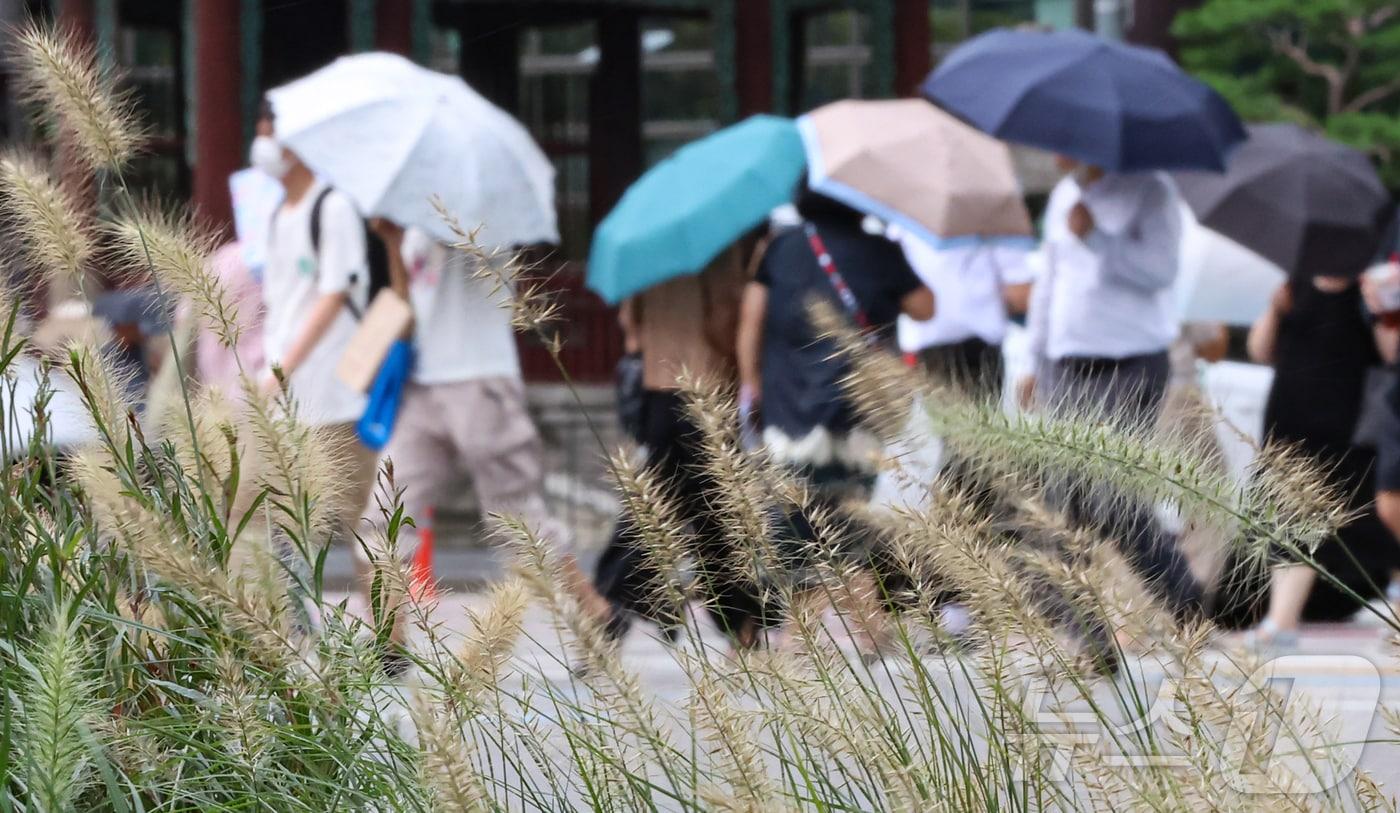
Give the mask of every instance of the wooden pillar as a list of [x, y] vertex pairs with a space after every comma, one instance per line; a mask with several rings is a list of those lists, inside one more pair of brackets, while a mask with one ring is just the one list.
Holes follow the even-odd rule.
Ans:
[[895, 0], [893, 17], [895, 54], [895, 94], [900, 97], [917, 95], [921, 84], [931, 70], [931, 27], [929, 17], [929, 3], [925, 0]]
[[735, 7], [736, 73], [735, 79], [739, 115], [744, 116], [773, 111], [774, 107], [773, 32], [772, 6], [769, 0], [740, 0]]
[[195, 110], [193, 200], [199, 215], [216, 228], [228, 231], [232, 224], [232, 213], [227, 181], [229, 175], [243, 165], [243, 135], [240, 23], [242, 8], [240, 0], [194, 0], [194, 52], [199, 55], [195, 67], [196, 106]]
[[781, 112], [795, 115], [803, 112], [803, 93], [806, 77], [807, 54], [806, 15], [798, 10], [787, 14], [785, 19], [777, 22], [786, 34], [785, 68], [786, 84], [779, 90], [783, 95], [780, 102], [784, 105]]
[[414, 8], [414, 0], [378, 0], [376, 7], [375, 44], [377, 49], [395, 53], [410, 57], [414, 56], [413, 24]]
[[589, 145], [590, 219], [595, 225], [603, 218], [643, 169], [643, 140], [642, 135], [640, 17], [635, 11], [609, 10], [598, 20], [597, 33], [600, 58], [591, 78], [589, 94]]

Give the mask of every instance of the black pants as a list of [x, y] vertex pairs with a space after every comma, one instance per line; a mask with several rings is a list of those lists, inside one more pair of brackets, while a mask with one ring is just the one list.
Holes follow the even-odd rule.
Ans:
[[[721, 519], [708, 507], [715, 484], [703, 471], [702, 435], [686, 414], [684, 401], [674, 392], [645, 391], [641, 423], [642, 441], [648, 452], [646, 467], [660, 479], [675, 500], [681, 519], [689, 525], [695, 544], [691, 551], [702, 599], [715, 624], [732, 636], [763, 612], [756, 589], [742, 580], [733, 569], [730, 545]], [[657, 601], [655, 587], [660, 577], [639, 545], [636, 529], [625, 506], [596, 568], [595, 583], [600, 593], [626, 615], [641, 615], [668, 629], [683, 623], [674, 608]], [[626, 629], [625, 623], [614, 626], [618, 635]]]
[[967, 388], [980, 392], [1000, 393], [1002, 388], [1003, 362], [1000, 345], [990, 344], [975, 336], [960, 342], [930, 346], [919, 351], [918, 358], [928, 373], [938, 379], [946, 379]]
[[[975, 396], [999, 399], [1002, 394], [1004, 369], [1001, 346], [975, 337], [958, 342], [930, 346], [918, 351], [917, 357], [925, 372], [936, 380], [953, 384]], [[945, 446], [943, 464], [939, 475], [947, 486], [973, 501], [987, 515], [1004, 518], [1009, 509], [1000, 502], [994, 489], [950, 446]], [[903, 612], [911, 607], [927, 607], [929, 596], [913, 596], [913, 582], [896, 561], [892, 553], [882, 544], [876, 547], [869, 565], [883, 592], [885, 606], [892, 612]], [[935, 585], [931, 588], [937, 591], [931, 600], [934, 606], [959, 600], [958, 592]], [[1016, 532], [1008, 526], [1007, 534]]]

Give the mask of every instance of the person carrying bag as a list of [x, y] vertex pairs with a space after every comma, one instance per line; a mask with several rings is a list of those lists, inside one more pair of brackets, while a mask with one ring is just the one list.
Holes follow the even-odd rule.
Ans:
[[408, 279], [402, 256], [404, 229], [389, 221], [377, 218], [368, 223], [377, 240], [370, 241], [370, 305], [362, 312], [352, 308], [359, 325], [337, 366], [337, 377], [348, 386], [368, 396], [366, 407], [355, 426], [357, 437], [368, 448], [378, 453], [387, 446], [413, 366], [415, 353], [411, 338], [413, 314], [407, 299]]

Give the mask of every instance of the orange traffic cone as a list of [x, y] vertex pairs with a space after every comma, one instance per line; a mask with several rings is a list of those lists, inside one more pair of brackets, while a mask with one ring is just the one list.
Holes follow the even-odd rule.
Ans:
[[428, 509], [423, 517], [416, 520], [419, 542], [410, 564], [410, 587], [413, 599], [417, 601], [434, 598], [436, 594], [436, 587], [433, 570], [434, 518], [432, 509]]

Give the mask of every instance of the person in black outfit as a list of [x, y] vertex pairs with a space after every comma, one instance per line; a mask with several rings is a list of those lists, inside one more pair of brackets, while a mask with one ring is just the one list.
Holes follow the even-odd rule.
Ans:
[[[806, 483], [815, 508], [830, 510], [843, 529], [842, 551], [854, 560], [869, 564], [873, 535], [843, 509], [849, 502], [868, 502], [874, 485], [877, 464], [884, 454], [883, 444], [862, 422], [842, 383], [851, 368], [833, 340], [821, 337], [811, 322], [809, 308], [814, 301], [825, 301], [863, 332], [877, 352], [891, 352], [894, 325], [901, 312], [921, 321], [933, 317], [933, 294], [917, 277], [897, 246], [882, 235], [865, 231], [862, 214], [828, 197], [807, 190], [797, 201], [804, 224], [775, 236], [743, 298], [738, 345], [741, 385], [758, 400], [765, 448], [772, 460]], [[800, 595], [810, 586], [807, 545], [816, 539], [809, 516], [797, 508], [781, 510], [778, 545], [793, 571], [788, 573]], [[877, 585], [852, 585], [847, 599], [869, 601]]]
[[[1350, 496], [1350, 507], [1359, 514], [1317, 553], [1323, 564], [1345, 565], [1347, 549], [1386, 544], [1385, 533], [1372, 506], [1374, 452], [1353, 446], [1353, 437], [1362, 408], [1368, 370], [1380, 363], [1375, 333], [1366, 318], [1357, 280], [1341, 277], [1291, 278], [1275, 295], [1269, 309], [1256, 322], [1249, 334], [1248, 351], [1255, 362], [1273, 365], [1275, 373], [1265, 408], [1264, 432], [1268, 441], [1290, 443], [1328, 468], [1335, 484]], [[1297, 628], [1317, 575], [1308, 565], [1285, 564], [1274, 572], [1267, 616], [1251, 637], [1254, 645], [1286, 647], [1296, 642]]]
[[[758, 599], [744, 581], [732, 577], [728, 538], [721, 520], [708, 505], [716, 485], [705, 473], [703, 441], [678, 387], [682, 373], [727, 385], [735, 379], [734, 350], [739, 301], [747, 281], [747, 261], [753, 241], [747, 237], [723, 252], [698, 274], [673, 279], [641, 293], [624, 304], [620, 318], [630, 350], [641, 354], [642, 399], [636, 439], [647, 452], [646, 466], [673, 500], [678, 520], [687, 524], [694, 546], [687, 552], [694, 563], [699, 595], [715, 624], [743, 647], [753, 642], [739, 638], [760, 611]], [[657, 595], [662, 576], [651, 561], [625, 503], [611, 539], [596, 568], [595, 587], [614, 607], [608, 630], [615, 639], [624, 635], [638, 615], [657, 623], [669, 638], [685, 623], [678, 607]]]

